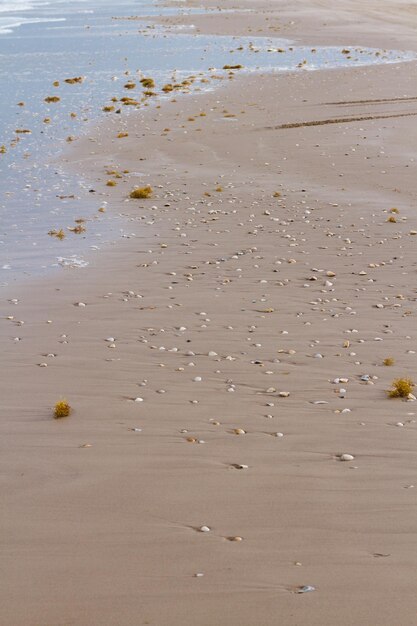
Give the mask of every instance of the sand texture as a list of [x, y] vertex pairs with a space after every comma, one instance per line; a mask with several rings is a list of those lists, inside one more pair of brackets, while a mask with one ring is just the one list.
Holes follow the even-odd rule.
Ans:
[[[114, 116], [69, 148], [65, 158], [72, 171], [90, 172], [98, 198], [108, 202], [107, 212], [125, 216], [123, 238], [103, 252], [90, 254], [88, 269], [62, 269], [52, 276], [1, 290], [1, 489], [2, 573], [0, 623], [9, 626], [331, 626], [416, 626], [417, 403], [386, 397], [392, 379], [404, 376], [417, 380], [416, 270], [417, 218], [416, 205], [417, 63], [387, 66], [263, 76], [238, 76], [207, 95], [190, 95], [120, 120]], [[262, 4], [256, 16], [192, 17], [200, 31], [275, 34], [313, 43], [356, 44], [415, 49], [415, 5], [389, 2]], [[69, 417], [54, 421], [52, 406], [64, 396], [74, 409]], [[154, 189], [151, 199], [128, 200], [131, 188], [148, 184]], [[112, 188], [106, 186], [108, 168], [139, 173], [122, 176]], [[121, 141], [115, 137], [122, 129], [130, 135]]]

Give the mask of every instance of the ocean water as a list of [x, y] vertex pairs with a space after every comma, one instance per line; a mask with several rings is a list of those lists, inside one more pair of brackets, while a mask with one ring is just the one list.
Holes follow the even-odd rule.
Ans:
[[[103, 214], [96, 212], [103, 203], [90, 192], [92, 182], [70, 174], [57, 164], [59, 155], [66, 147], [68, 137], [77, 137], [88, 131], [90, 124], [103, 117], [102, 107], [114, 96], [139, 96], [134, 92], [122, 89], [127, 77], [152, 76], [159, 87], [172, 80], [173, 71], [178, 82], [191, 74], [210, 75], [213, 67], [218, 75], [225, 64], [245, 66], [242, 71], [301, 71], [402, 61], [415, 58], [412, 53], [353, 48], [348, 53], [340, 48], [322, 47], [298, 47], [285, 40], [258, 38], [194, 35], [193, 27], [165, 29], [152, 23], [152, 16], [202, 13], [199, 9], [186, 9], [180, 5], [162, 6], [151, 0], [121, 0], [117, 2], [105, 0], [0, 0], [0, 229], [0, 285], [50, 271], [69, 263], [61, 260], [74, 258], [81, 267], [88, 262], [82, 260], [124, 235], [124, 220], [108, 211]], [[80, 216], [86, 219], [87, 231], [76, 236], [69, 229]], [[67, 236], [61, 241], [48, 235], [49, 230], [64, 228]], [[82, 75], [83, 83], [66, 84], [63, 79]], [[132, 107], [123, 107], [122, 115], [141, 114]], [[213, 88], [213, 83], [196, 83], [198, 89]], [[59, 96], [59, 103], [46, 103], [45, 97]]]

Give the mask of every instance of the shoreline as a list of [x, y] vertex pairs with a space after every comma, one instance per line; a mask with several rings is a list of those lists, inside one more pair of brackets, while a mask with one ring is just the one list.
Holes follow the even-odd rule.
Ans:
[[[129, 134], [122, 146], [113, 140], [111, 119], [93, 135], [102, 156], [92, 155], [89, 137], [74, 144], [66, 166], [91, 171], [100, 194], [108, 191], [109, 210], [125, 213], [132, 236], [94, 257], [90, 267], [2, 290], [2, 445], [6, 579], [0, 621], [15, 626], [154, 624], [158, 626], [229, 624], [243, 626], [282, 624], [320, 626], [342, 620], [344, 625], [415, 626], [414, 577], [416, 558], [410, 549], [415, 537], [416, 403], [387, 399], [386, 392], [393, 378], [406, 375], [416, 379], [415, 281], [417, 232], [414, 117], [394, 117], [414, 110], [413, 99], [417, 62], [407, 67], [390, 65], [268, 76], [237, 77], [214, 92], [181, 98], [122, 120]], [[136, 170], [140, 157], [141, 182], [153, 186], [153, 199], [125, 202], [134, 180], [122, 178], [111, 192], [105, 186], [107, 168]], [[279, 130], [280, 124], [360, 116], [364, 120]], [[68, 419], [53, 421], [51, 407], [62, 396], [75, 408]], [[305, 584], [316, 588], [313, 593], [297, 594]], [[348, 463], [339, 460], [346, 452], [355, 458]], [[391, 368], [382, 364], [389, 356], [396, 360]]]

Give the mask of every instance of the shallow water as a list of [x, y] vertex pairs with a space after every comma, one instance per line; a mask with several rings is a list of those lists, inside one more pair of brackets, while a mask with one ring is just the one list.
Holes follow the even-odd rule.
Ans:
[[[144, 75], [152, 75], [159, 88], [174, 78], [177, 82], [193, 73], [209, 76], [214, 67], [218, 75], [225, 64], [245, 66], [242, 71], [293, 71], [392, 62], [414, 58], [410, 53], [352, 48], [349, 53], [341, 48], [318, 47], [314, 49], [292, 46], [290, 42], [276, 39], [195, 35], [191, 28], [174, 33], [145, 19], [153, 15], [191, 13], [181, 7], [160, 7], [148, 0], [117, 2], [117, 17], [140, 15], [138, 20], [114, 19], [114, 2], [87, 0], [72, 1], [69, 9], [65, 1], [23, 0], [11, 3], [0, 0], [0, 104], [2, 112], [0, 123], [0, 144], [7, 151], [0, 156], [0, 284], [49, 270], [58, 265], [58, 258], [81, 257], [87, 250], [99, 248], [122, 235], [124, 223], [120, 217], [96, 213], [102, 203], [90, 193], [90, 182], [68, 174], [54, 164], [68, 137], [76, 137], [85, 132], [91, 122], [105, 116], [101, 108], [113, 97], [131, 96], [140, 99], [141, 90], [125, 92], [126, 72], [137, 80]], [[77, 218], [92, 218], [85, 234], [75, 235], [66, 230]], [[68, 234], [62, 242], [48, 235], [48, 230], [63, 228]], [[62, 80], [76, 75], [85, 77], [82, 83], [69, 85]], [[202, 89], [213, 88], [213, 82], [201, 84], [197, 79], [193, 86]], [[48, 96], [59, 96], [60, 102], [47, 104], [44, 100]], [[122, 115], [131, 114], [134, 107], [124, 107]], [[16, 133], [16, 130], [30, 130], [30, 133]], [[54, 81], [59, 81], [59, 87], [53, 86]]]

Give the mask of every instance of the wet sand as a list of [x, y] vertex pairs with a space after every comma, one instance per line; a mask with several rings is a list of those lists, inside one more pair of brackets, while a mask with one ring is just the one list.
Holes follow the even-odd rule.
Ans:
[[[3, 570], [0, 622], [11, 626], [108, 625], [153, 624], [157, 626], [280, 625], [414, 626], [416, 606], [416, 402], [386, 398], [391, 381], [402, 375], [416, 379], [416, 260], [417, 226], [415, 168], [417, 129], [416, 62], [392, 66], [235, 78], [211, 94], [188, 96], [121, 121], [112, 118], [65, 154], [69, 169], [87, 171], [96, 182], [98, 205], [107, 200], [107, 211], [129, 216], [126, 236], [104, 253], [91, 253], [88, 269], [66, 269], [49, 279], [2, 289], [0, 334], [2, 342], [1, 396], [2, 556]], [[324, 27], [314, 5], [302, 4], [294, 11], [286, 6], [286, 35], [312, 40], [317, 19], [322, 25], [322, 42], [413, 48], [411, 16], [398, 9], [394, 34], [389, 3], [380, 11], [369, 2], [363, 15], [359, 4], [347, 15], [334, 7]], [[54, 421], [51, 407], [64, 396], [74, 409], [68, 418]], [[125, 200], [134, 185], [152, 185], [152, 199]], [[116, 179], [116, 187], [106, 187], [109, 169], [142, 173]], [[225, 29], [224, 21], [208, 24], [199, 16], [198, 28]], [[246, 33], [248, 16], [241, 14], [232, 27]], [[255, 25], [260, 35], [268, 29], [261, 9]], [[130, 134], [121, 141], [115, 137], [121, 130]], [[388, 356], [396, 360], [392, 366], [382, 365]], [[315, 591], [296, 593], [306, 585]]]

